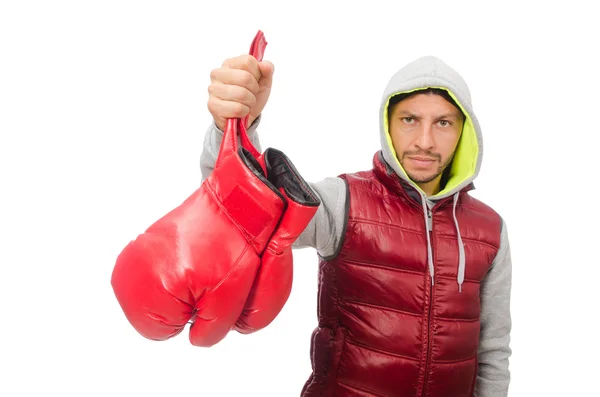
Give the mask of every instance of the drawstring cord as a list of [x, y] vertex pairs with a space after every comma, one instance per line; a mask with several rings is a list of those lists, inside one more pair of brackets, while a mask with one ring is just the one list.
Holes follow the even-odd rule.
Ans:
[[[462, 293], [462, 286], [464, 282], [466, 261], [465, 254], [465, 250], [456, 215], [456, 210], [460, 192], [458, 192], [454, 195], [453, 206], [453, 217], [457, 235], [459, 259], [458, 264], [458, 272], [457, 281], [460, 293]], [[425, 196], [422, 196], [422, 203], [425, 223], [426, 227], [427, 245], [427, 256], [429, 271], [430, 272], [432, 285], [434, 285], [434, 270], [432, 249], [430, 233], [431, 229], [431, 222], [428, 215], [428, 205]]]
[[459, 287], [459, 292], [462, 292], [462, 285], [464, 281], [465, 273], [465, 253], [464, 246], [459, 228], [458, 221], [456, 217], [456, 209], [459, 196], [459, 191], [454, 196], [453, 214], [456, 230], [458, 242], [459, 261], [458, 268], [458, 275], [457, 280]]

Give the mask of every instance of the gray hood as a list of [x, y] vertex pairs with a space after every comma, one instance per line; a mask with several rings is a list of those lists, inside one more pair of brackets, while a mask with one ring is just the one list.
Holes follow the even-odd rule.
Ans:
[[450, 173], [450, 177], [445, 189], [428, 199], [436, 200], [450, 196], [469, 184], [475, 179], [480, 170], [483, 152], [483, 144], [480, 126], [472, 108], [470, 91], [466, 83], [458, 73], [441, 60], [432, 56], [426, 56], [413, 61], [394, 74], [389, 81], [384, 91], [381, 102], [379, 115], [381, 144], [384, 158], [399, 176], [416, 188], [419, 192], [424, 193], [407, 176], [399, 162], [392, 144], [388, 129], [387, 111], [389, 101], [394, 95], [429, 88], [442, 88], [449, 92], [453, 98], [461, 108], [466, 117], [462, 135], [457, 148]]
[[[456, 211], [460, 190], [470, 184], [476, 177], [480, 170], [483, 152], [483, 142], [480, 126], [472, 108], [470, 91], [464, 79], [453, 69], [441, 60], [432, 56], [426, 56], [413, 61], [401, 69], [392, 76], [383, 93], [380, 109], [380, 132], [381, 142], [384, 159], [399, 176], [421, 193], [424, 221], [427, 232], [428, 265], [432, 280], [434, 283], [434, 270], [432, 248], [429, 233], [432, 229], [432, 216], [430, 208], [434, 201], [454, 195], [453, 212], [459, 254], [457, 266], [459, 291], [461, 291], [464, 278], [466, 259], [458, 221]], [[434, 196], [426, 197], [425, 193], [407, 176], [398, 159], [388, 131], [388, 105], [391, 98], [395, 95], [428, 88], [441, 88], [446, 90], [460, 107], [466, 117], [462, 132], [451, 167], [448, 181], [444, 189]]]

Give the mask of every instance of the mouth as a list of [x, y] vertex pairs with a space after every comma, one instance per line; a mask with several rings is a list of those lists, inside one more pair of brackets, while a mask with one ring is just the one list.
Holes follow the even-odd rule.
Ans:
[[437, 160], [433, 158], [423, 157], [416, 156], [412, 156], [408, 158], [415, 161], [430, 162], [436, 161]]
[[408, 159], [418, 168], [428, 168], [438, 160], [426, 157], [414, 156], [416, 157], [409, 156]]

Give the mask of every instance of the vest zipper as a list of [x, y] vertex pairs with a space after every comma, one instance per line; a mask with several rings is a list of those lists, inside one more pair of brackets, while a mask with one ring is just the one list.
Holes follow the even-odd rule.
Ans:
[[[430, 282], [429, 291], [428, 313], [427, 328], [427, 347], [425, 367], [424, 382], [422, 392], [422, 396], [424, 397], [427, 395], [428, 383], [428, 378], [430, 362], [431, 348], [431, 334], [430, 330], [431, 326], [431, 318], [433, 295], [433, 284], [431, 281], [431, 277], [429, 277]], [[432, 211], [428, 207], [427, 214], [427, 221], [428, 233], [432, 234], [433, 228]], [[431, 248], [432, 254], [434, 249], [433, 244], [433, 238], [431, 238]]]
[[433, 232], [432, 231], [432, 213], [431, 209], [428, 209], [427, 212], [427, 228], [429, 233]]

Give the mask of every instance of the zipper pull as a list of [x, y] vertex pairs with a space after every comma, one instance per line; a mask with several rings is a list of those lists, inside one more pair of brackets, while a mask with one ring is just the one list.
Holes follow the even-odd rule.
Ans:
[[432, 213], [430, 209], [428, 207], [427, 214], [427, 228], [430, 233], [432, 230]]

